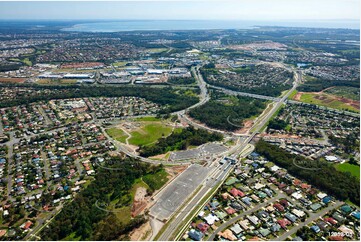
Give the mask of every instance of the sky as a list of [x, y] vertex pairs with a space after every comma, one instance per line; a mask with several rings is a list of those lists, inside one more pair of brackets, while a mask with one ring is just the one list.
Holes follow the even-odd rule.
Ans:
[[168, 20], [172, 19], [183, 20], [279, 20], [360, 20], [360, 0], [239, 0], [235, 1], [219, 0], [207, 0], [165, 1], [140, 1], [134, 0], [132, 1], [35, 1], [0, 1], [0, 19], [63, 19], [71, 19], [75, 20], [82, 19], [149, 19]]

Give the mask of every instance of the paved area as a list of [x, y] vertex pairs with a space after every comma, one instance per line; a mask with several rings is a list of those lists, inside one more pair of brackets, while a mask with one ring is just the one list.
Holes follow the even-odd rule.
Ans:
[[190, 149], [192, 150], [188, 150], [182, 151], [172, 152], [170, 156], [170, 160], [174, 161], [187, 160], [192, 159], [196, 159], [200, 157], [200, 151], [197, 149]]
[[181, 206], [188, 196], [192, 194], [195, 190], [203, 181], [207, 176], [211, 168], [203, 167], [199, 165], [192, 165], [186, 170], [170, 184], [159, 194], [157, 196], [155, 205], [150, 209], [150, 214], [159, 220], [169, 219], [170, 216]]
[[215, 143], [208, 143], [206, 144], [199, 149], [202, 151], [203, 155], [207, 155], [218, 154], [226, 151], [227, 149], [228, 148], [223, 145]]
[[208, 143], [206, 144], [201, 146], [201, 147], [193, 149], [182, 151], [180, 151], [172, 152], [170, 156], [170, 160], [175, 161], [186, 160], [195, 159], [199, 159], [200, 157], [204, 157], [221, 153], [227, 151], [227, 147], [221, 144], [215, 143]]

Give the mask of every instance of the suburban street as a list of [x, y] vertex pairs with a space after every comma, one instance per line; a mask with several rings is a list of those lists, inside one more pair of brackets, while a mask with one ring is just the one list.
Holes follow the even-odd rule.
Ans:
[[277, 238], [274, 239], [277, 241], [285, 241], [288, 237], [297, 232], [297, 230], [310, 223], [318, 218], [323, 216], [330, 211], [342, 205], [343, 203], [344, 202], [337, 201], [330, 205], [326, 208], [316, 213], [311, 213], [309, 218], [306, 219], [305, 222], [302, 222], [292, 228], [288, 231], [287, 231], [283, 234]]
[[220, 232], [227, 228], [229, 226], [233, 224], [239, 220], [243, 217], [253, 213], [254, 212], [264, 207], [268, 204], [276, 201], [280, 199], [288, 197], [286, 195], [282, 193], [278, 193], [276, 196], [264, 202], [259, 204], [244, 212], [242, 212], [238, 215], [235, 217], [227, 221], [221, 225], [212, 233], [208, 239], [208, 241], [213, 241], [218, 232]]
[[[289, 96], [297, 87], [300, 82], [302, 77], [301, 73], [297, 72], [294, 77], [293, 87], [280, 99], [275, 103], [270, 111], [256, 125], [256, 127], [252, 127], [253, 131], [251, 135], [247, 137], [244, 141], [236, 145], [226, 152], [225, 156], [229, 156], [236, 159], [238, 156], [245, 157], [239, 154], [243, 151], [252, 140], [259, 132], [264, 125], [268, 122], [273, 115], [281, 106]], [[203, 196], [209, 192], [213, 187], [210, 188], [206, 187], [202, 187], [198, 193], [194, 197], [177, 216], [175, 219], [173, 219], [166, 229], [159, 238], [158, 240], [171, 240], [174, 232], [181, 224], [188, 214], [193, 208], [200, 206], [198, 203], [201, 201]], [[197, 104], [202, 105], [199, 103], [206, 102], [207, 96], [206, 85], [201, 75], [196, 75], [199, 85], [201, 89], [201, 101]], [[216, 178], [222, 184], [227, 177], [225, 174], [230, 174], [232, 166], [229, 166], [226, 173], [222, 173], [220, 179]], [[214, 186], [219, 183], [214, 183]], [[187, 226], [188, 224], [184, 225]]]

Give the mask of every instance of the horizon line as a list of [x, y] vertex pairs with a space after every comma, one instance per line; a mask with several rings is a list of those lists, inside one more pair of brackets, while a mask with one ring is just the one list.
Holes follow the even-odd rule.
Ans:
[[0, 18], [0, 20], [17, 21], [95, 21], [93, 20], [102, 21], [360, 21], [360, 19], [139, 19], [131, 19], [127, 18], [127, 19], [112, 18], [106, 19], [108, 18], [90, 19], [92, 18], [86, 19], [87, 18], [81, 19], [82, 18], [76, 19], [77, 18], [72, 19], [68, 18], [60, 19], [62, 18], [56, 19], [49, 19], [43, 18], [45, 19], [31, 18]]

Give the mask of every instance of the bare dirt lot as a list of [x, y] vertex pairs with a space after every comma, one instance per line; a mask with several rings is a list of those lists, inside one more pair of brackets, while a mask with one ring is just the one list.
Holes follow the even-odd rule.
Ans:
[[24, 83], [26, 79], [24, 78], [0, 78], [0, 83]]
[[138, 228], [133, 230], [130, 234], [130, 239], [131, 241], [135, 241], [148, 240], [152, 233], [151, 234], [151, 229], [150, 222], [147, 222]]

